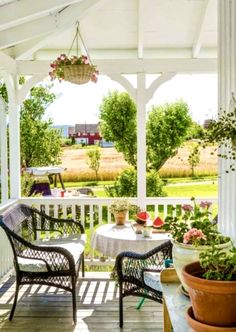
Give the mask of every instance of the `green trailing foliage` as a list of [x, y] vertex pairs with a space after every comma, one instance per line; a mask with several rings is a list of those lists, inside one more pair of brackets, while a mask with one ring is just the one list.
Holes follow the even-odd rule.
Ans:
[[[236, 154], [236, 106], [230, 111], [222, 111], [217, 120], [211, 120], [205, 132], [203, 140], [200, 144], [204, 147], [210, 144], [215, 144], [219, 145], [215, 148], [216, 152], [219, 147], [223, 149], [217, 151], [220, 151], [217, 155], [222, 158], [231, 160], [230, 161], [229, 169], [225, 170], [228, 174], [230, 170], [235, 171], [236, 170], [235, 166]], [[234, 95], [232, 100], [235, 104], [236, 102]]]

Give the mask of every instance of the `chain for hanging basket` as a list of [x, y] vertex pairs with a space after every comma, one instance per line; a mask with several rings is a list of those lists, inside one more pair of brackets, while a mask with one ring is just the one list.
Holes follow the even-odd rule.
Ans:
[[[75, 84], [84, 84], [90, 81], [90, 80], [95, 83], [97, 82], [97, 78], [98, 72], [95, 66], [91, 62], [89, 55], [79, 31], [79, 24], [77, 23], [76, 33], [69, 51], [68, 55], [62, 54], [51, 64], [52, 70], [49, 74], [52, 80], [57, 79], [58, 77], [59, 81], [65, 80]], [[78, 58], [78, 40], [79, 36], [82, 43], [86, 51], [87, 55], [82, 55]], [[74, 42], [76, 42], [76, 46], [77, 56], [70, 56], [70, 52], [73, 46]]]

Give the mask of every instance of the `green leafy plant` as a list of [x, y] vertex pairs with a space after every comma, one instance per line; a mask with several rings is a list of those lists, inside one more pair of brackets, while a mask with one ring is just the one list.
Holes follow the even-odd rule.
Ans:
[[200, 265], [204, 270], [203, 277], [207, 279], [214, 280], [236, 280], [236, 248], [234, 247], [228, 252], [223, 251], [223, 250], [218, 248], [213, 245], [210, 250], [200, 253]]
[[211, 202], [203, 201], [198, 205], [195, 201], [195, 198], [191, 198], [193, 205], [188, 204], [182, 205], [181, 209], [183, 213], [179, 216], [173, 216], [173, 210], [171, 215], [167, 216], [165, 220], [163, 227], [166, 231], [170, 231], [174, 240], [180, 243], [197, 246], [200, 245], [205, 245], [220, 244], [228, 242], [231, 239], [222, 235], [218, 231], [216, 226], [212, 221], [212, 213], [210, 210]]

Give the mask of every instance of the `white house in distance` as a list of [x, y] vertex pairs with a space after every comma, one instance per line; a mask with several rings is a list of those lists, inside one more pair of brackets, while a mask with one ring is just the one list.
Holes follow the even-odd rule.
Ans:
[[69, 138], [71, 134], [72, 135], [73, 135], [75, 130], [75, 127], [68, 125], [54, 125], [50, 127], [56, 129], [60, 132], [60, 133], [63, 138]]

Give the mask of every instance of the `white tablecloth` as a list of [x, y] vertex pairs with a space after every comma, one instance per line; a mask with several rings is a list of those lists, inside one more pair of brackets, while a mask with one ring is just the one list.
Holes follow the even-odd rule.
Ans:
[[108, 224], [98, 227], [93, 235], [91, 244], [93, 248], [97, 250], [102, 253], [106, 256], [112, 257], [116, 257], [120, 252], [125, 251], [132, 251], [143, 254], [170, 239], [170, 234], [166, 233], [153, 233], [151, 237], [149, 238], [144, 237], [142, 234], [136, 234], [131, 226], [130, 222], [122, 226], [118, 226], [114, 224]]

